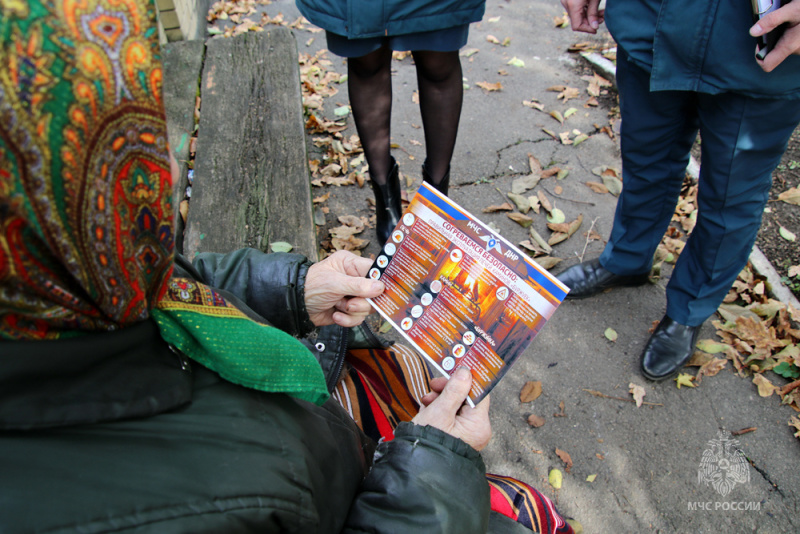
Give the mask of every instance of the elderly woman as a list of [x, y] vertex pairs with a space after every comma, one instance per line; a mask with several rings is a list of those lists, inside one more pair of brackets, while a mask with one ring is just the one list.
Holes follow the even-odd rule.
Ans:
[[[102, 0], [98, 2], [0, 2], [0, 450], [0, 531], [294, 532], [483, 532], [490, 528], [570, 532], [549, 501], [520, 482], [486, 475], [479, 451], [489, 441], [488, 403], [474, 408], [462, 407], [472, 379], [464, 370], [448, 382], [417, 371], [430, 387], [412, 394], [406, 384], [415, 356], [404, 348], [386, 351], [368, 331], [357, 326], [370, 309], [364, 298], [379, 295], [383, 284], [362, 277], [371, 262], [343, 252], [314, 265], [301, 256], [241, 250], [226, 255], [202, 253], [193, 264], [174, 256], [170, 174], [160, 82], [162, 77], [153, 4], [142, 0]], [[490, 514], [490, 500], [504, 503], [504, 515]]]

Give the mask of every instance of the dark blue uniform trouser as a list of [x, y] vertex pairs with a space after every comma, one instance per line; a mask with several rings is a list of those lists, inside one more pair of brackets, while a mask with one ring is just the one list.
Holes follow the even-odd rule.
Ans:
[[800, 122], [800, 100], [754, 98], [732, 93], [710, 94], [685, 91], [649, 91], [649, 73], [627, 60], [627, 56], [620, 50], [616, 69], [622, 119], [621, 142], [623, 170], [623, 191], [619, 199], [610, 240], [600, 258], [601, 265], [615, 274], [626, 275], [647, 272], [651, 267], [654, 253], [669, 224], [678, 199], [693, 143], [699, 130], [701, 137], [701, 167], [699, 181], [697, 222], [678, 260], [667, 287], [667, 315], [682, 325], [698, 326], [715, 312], [748, 259], [757, 234], [772, 182], [771, 174], [780, 161], [792, 132]]

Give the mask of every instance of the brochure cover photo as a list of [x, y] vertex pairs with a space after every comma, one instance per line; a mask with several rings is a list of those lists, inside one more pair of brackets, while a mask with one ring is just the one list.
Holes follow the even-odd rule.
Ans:
[[493, 388], [538, 333], [565, 297], [568, 289], [540, 266], [459, 206], [424, 182], [368, 272], [368, 277], [381, 280], [385, 285], [384, 293], [369, 301], [383, 317], [443, 375], [448, 376], [460, 365], [470, 368], [474, 377], [469, 399], [475, 405]]

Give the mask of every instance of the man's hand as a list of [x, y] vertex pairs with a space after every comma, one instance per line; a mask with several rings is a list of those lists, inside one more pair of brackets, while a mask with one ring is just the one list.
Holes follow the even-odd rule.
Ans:
[[561, 0], [561, 3], [568, 13], [573, 31], [578, 31], [595, 34], [599, 26], [604, 20], [604, 11], [599, 10], [600, 0]]
[[383, 292], [384, 286], [382, 282], [368, 279], [364, 277], [372, 264], [372, 260], [360, 257], [345, 251], [338, 251], [324, 260], [311, 266], [308, 271], [305, 284], [305, 302], [307, 311], [312, 322], [317, 326], [333, 324], [349, 327], [359, 325], [372, 310], [371, 305], [364, 298], [375, 298]]
[[767, 15], [762, 18], [749, 29], [750, 36], [757, 37], [764, 35], [782, 24], [787, 22], [787, 28], [776, 44], [774, 49], [769, 52], [763, 60], [756, 60], [765, 72], [771, 72], [791, 54], [800, 55], [800, 0], [793, 0], [786, 5]]
[[482, 450], [489, 443], [492, 432], [488, 414], [490, 401], [487, 395], [474, 409], [464, 403], [470, 391], [472, 380], [471, 372], [466, 367], [459, 367], [449, 380], [443, 376], [431, 380], [431, 392], [425, 395], [422, 399], [423, 406], [411, 422], [420, 425], [430, 425], [464, 441], [478, 451]]

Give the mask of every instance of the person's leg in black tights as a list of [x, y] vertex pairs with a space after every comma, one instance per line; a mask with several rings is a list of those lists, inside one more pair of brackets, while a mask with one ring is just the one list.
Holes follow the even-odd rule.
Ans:
[[421, 113], [425, 137], [427, 161], [425, 165], [433, 183], [437, 185], [448, 172], [455, 145], [463, 100], [463, 89], [462, 70], [458, 52], [413, 51], [413, 57], [416, 65]]
[[381, 48], [364, 56], [356, 58], [348, 58], [348, 88], [351, 106], [356, 127], [369, 167], [370, 179], [381, 185], [385, 184], [390, 170], [390, 132], [392, 96], [391, 74], [390, 70], [392, 53], [388, 47], [382, 46]]

